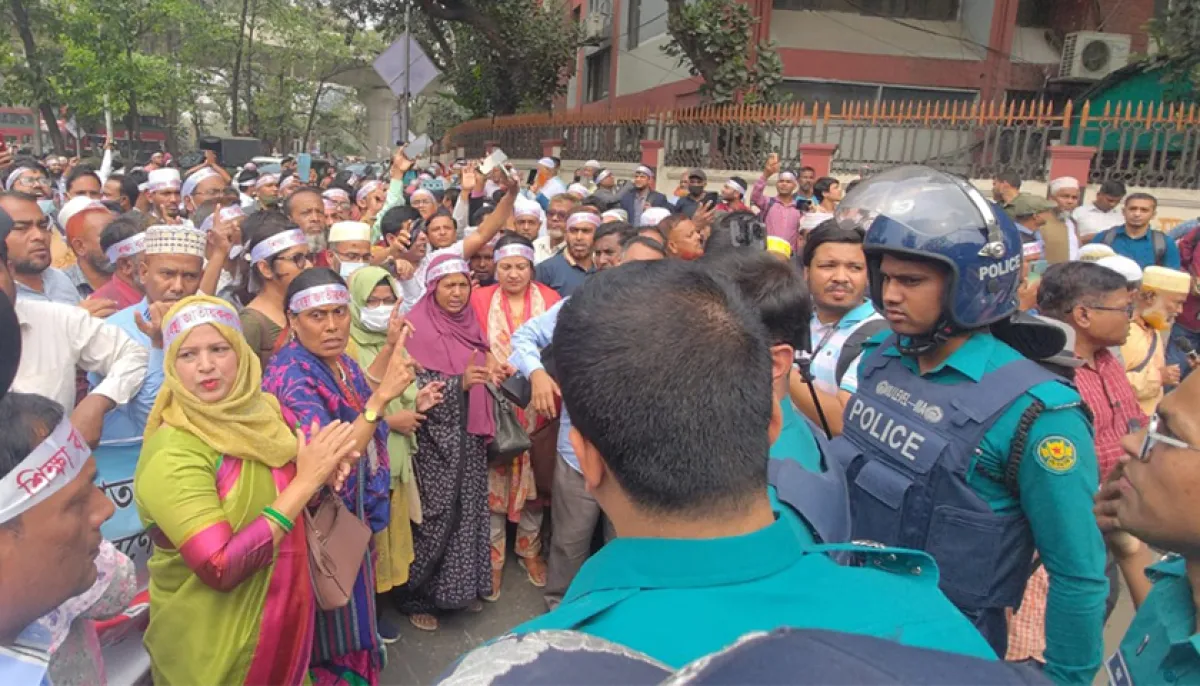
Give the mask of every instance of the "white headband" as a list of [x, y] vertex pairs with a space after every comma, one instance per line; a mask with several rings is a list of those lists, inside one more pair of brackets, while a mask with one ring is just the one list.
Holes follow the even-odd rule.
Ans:
[[5, 190], [11, 190], [16, 181], [24, 171], [35, 171], [34, 167], [20, 166], [10, 173], [5, 182]]
[[596, 183], [599, 183], [611, 176], [611, 172], [607, 169], [603, 169], [596, 175], [595, 179]]
[[173, 341], [197, 326], [208, 324], [220, 324], [241, 332], [242, 328], [238, 314], [231, 308], [210, 303], [197, 303], [185, 307], [178, 311], [165, 325], [163, 331], [164, 348], [169, 349]]
[[419, 195], [428, 196], [432, 200], [436, 202], [436, 197], [433, 192], [423, 187], [417, 189], [412, 193], [410, 197], [410, 201], [414, 199]]
[[544, 157], [538, 160], [539, 165], [547, 167], [551, 169], [556, 169], [558, 165], [555, 162], [552, 158], [548, 157]]
[[334, 189], [331, 189], [324, 191], [323, 196], [328, 199], [340, 202], [349, 202], [350, 198], [349, 194], [345, 190], [338, 188]]
[[116, 263], [118, 259], [138, 254], [144, 251], [145, 243], [145, 232], [141, 232], [122, 240], [109, 247], [106, 251], [106, 256], [111, 263]]
[[627, 213], [622, 209], [611, 209], [613, 210], [608, 210], [601, 214], [601, 219], [606, 222], [614, 221], [618, 221], [622, 222], [627, 221]]
[[0, 524], [13, 520], [55, 494], [78, 476], [92, 451], [85, 441], [66, 416], [37, 447], [0, 481]]
[[495, 250], [493, 259], [497, 263], [503, 259], [510, 257], [520, 257], [526, 259], [532, 263], [535, 261], [535, 252], [530, 248], [520, 244], [510, 244]]
[[654, 179], [655, 174], [650, 168], [644, 165], [640, 165], [635, 170], [635, 174], [639, 173], [647, 176]]
[[786, 180], [796, 182], [797, 178], [793, 173], [788, 171], [784, 171], [779, 174], [779, 180]]
[[254, 184], [255, 189], [273, 183], [277, 184], [279, 179], [278, 175], [274, 174], [265, 174], [258, 177]]
[[542, 215], [542, 211], [539, 205], [523, 205], [513, 210], [514, 218], [525, 217], [532, 217], [540, 219]]
[[331, 305], [342, 305], [350, 303], [350, 294], [346, 287], [339, 284], [327, 284], [302, 290], [294, 295], [289, 304], [290, 312], [299, 313], [313, 308]]
[[594, 227], [598, 227], [602, 222], [602, 218], [589, 212], [577, 212], [569, 217], [566, 222], [566, 228], [571, 228], [582, 223], [587, 223]]
[[466, 262], [460, 259], [451, 259], [443, 262], [428, 271], [426, 275], [426, 285], [445, 276], [456, 273], [469, 274], [470, 270]]
[[210, 214], [204, 221], [199, 228], [203, 231], [207, 231], [211, 230], [214, 224], [214, 217], [219, 217], [219, 219], [225, 222], [232, 221], [245, 216], [240, 206], [236, 205], [220, 209], [218, 213]]
[[292, 247], [307, 244], [306, 236], [301, 229], [291, 229], [275, 234], [260, 242], [250, 251], [250, 262], [255, 263], [265, 260]]
[[377, 188], [382, 185], [379, 181], [373, 180], [364, 184], [358, 191], [355, 198], [357, 202], [362, 202], [368, 194]]
[[199, 184], [207, 179], [221, 176], [215, 171], [207, 166], [188, 177], [183, 183], [181, 193], [185, 196], [192, 196]]
[[737, 191], [739, 194], [744, 195], [747, 189], [737, 182], [731, 179], [727, 180], [725, 185], [730, 188]]

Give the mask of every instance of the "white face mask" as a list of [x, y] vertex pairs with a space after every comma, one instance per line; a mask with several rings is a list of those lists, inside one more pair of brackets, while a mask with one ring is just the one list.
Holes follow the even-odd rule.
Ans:
[[395, 305], [382, 305], [372, 308], [362, 308], [360, 311], [360, 320], [362, 328], [368, 331], [383, 333], [387, 331], [389, 322]]
[[340, 262], [339, 274], [344, 279], [349, 279], [352, 274], [367, 265], [365, 263], [357, 262]]

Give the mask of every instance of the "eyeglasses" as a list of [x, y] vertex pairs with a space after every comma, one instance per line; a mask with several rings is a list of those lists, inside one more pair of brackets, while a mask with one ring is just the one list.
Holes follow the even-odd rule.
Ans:
[[334, 254], [338, 256], [343, 262], [365, 262], [369, 260], [371, 256], [370, 252], [362, 253], [353, 253], [355, 252], [343, 253], [338, 251], [334, 251]]
[[551, 210], [546, 212], [547, 218], [564, 219], [568, 217], [569, 213], [564, 211]]
[[14, 187], [19, 186], [33, 187], [46, 186], [50, 185], [48, 179], [42, 176], [23, 176], [15, 180], [13, 184]]
[[1085, 308], [1103, 311], [1124, 312], [1128, 318], [1132, 318], [1136, 309], [1135, 304], [1131, 303], [1124, 307], [1113, 307], [1093, 305], [1084, 305]]
[[298, 253], [288, 257], [278, 256], [275, 258], [276, 262], [290, 262], [298, 269], [303, 269], [312, 261], [312, 255], [309, 253]]
[[391, 298], [378, 298], [370, 297], [364, 302], [368, 308], [373, 308], [383, 306], [393, 306], [397, 304], [397, 299], [393, 297]]
[[195, 196], [206, 198], [215, 198], [223, 196], [232, 190], [232, 189], [228, 187], [219, 188], [202, 191], [197, 191], [192, 194]]
[[1146, 429], [1146, 434], [1137, 458], [1140, 462], [1148, 462], [1153, 448], [1160, 443], [1176, 448], [1196, 451], [1200, 452], [1200, 447], [1192, 446], [1185, 441], [1157, 432], [1161, 421], [1159, 416], [1156, 412], [1150, 419]]

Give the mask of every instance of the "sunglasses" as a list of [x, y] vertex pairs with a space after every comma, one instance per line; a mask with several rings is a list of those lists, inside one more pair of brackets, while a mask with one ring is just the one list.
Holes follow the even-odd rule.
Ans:
[[1137, 459], [1142, 462], [1148, 462], [1152, 451], [1157, 444], [1162, 444], [1181, 449], [1200, 451], [1200, 448], [1191, 445], [1179, 439], [1159, 433], [1160, 418], [1158, 414], [1154, 414], [1150, 419], [1146, 429], [1146, 435], [1142, 443]]

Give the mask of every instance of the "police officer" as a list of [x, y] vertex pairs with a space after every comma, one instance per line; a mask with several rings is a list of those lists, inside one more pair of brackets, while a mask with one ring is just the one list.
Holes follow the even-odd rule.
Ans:
[[927, 551], [938, 562], [941, 589], [973, 622], [1001, 657], [1007, 648], [1006, 608], [1018, 607], [1036, 554], [1051, 578], [1046, 614], [1046, 673], [1057, 682], [1089, 683], [1101, 660], [1106, 585], [1104, 545], [1089, 508], [1099, 480], [1090, 421], [1073, 386], [998, 338], [989, 328], [1004, 325], [1016, 309], [1015, 293], [1022, 274], [1021, 239], [1012, 221], [965, 181], [925, 167], [903, 167], [872, 177], [853, 190], [839, 207], [839, 217], [867, 228], [864, 246], [870, 276], [872, 301], [891, 326], [864, 346], [857, 393], [846, 406], [843, 435], [834, 441], [833, 452], [847, 468], [854, 538]]

